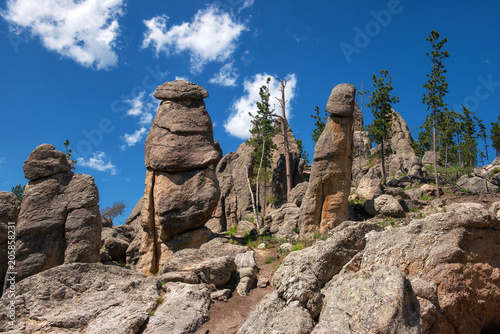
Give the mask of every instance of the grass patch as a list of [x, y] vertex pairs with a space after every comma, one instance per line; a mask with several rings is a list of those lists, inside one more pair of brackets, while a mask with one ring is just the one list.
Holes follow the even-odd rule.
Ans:
[[299, 241], [291, 247], [290, 252], [290, 253], [295, 251], [302, 250], [307, 247], [305, 243], [303, 241]]
[[267, 256], [265, 259], [265, 263], [267, 264], [271, 263], [275, 260], [276, 260], [275, 258], [271, 256]]
[[492, 172], [491, 171], [489, 176], [490, 178], [494, 176], [495, 174], [500, 173], [500, 168], [494, 168]]
[[260, 236], [255, 239], [249, 236], [248, 240], [249, 241], [245, 240], [247, 246], [251, 247], [252, 248], [256, 248], [262, 243], [266, 244], [266, 249], [270, 247], [271, 245], [278, 244], [279, 242], [275, 236], [269, 235], [262, 235], [264, 236]]
[[366, 200], [365, 198], [360, 198], [362, 199], [356, 199], [350, 200], [348, 201], [349, 205], [349, 206], [354, 207], [358, 205], [364, 206], [363, 205], [365, 204]]
[[417, 208], [414, 208], [410, 209], [410, 212], [415, 212], [413, 213], [419, 212], [419, 209]]
[[164, 301], [164, 299], [160, 297], [156, 299], [156, 301], [158, 305], [161, 305]]
[[420, 197], [421, 200], [426, 201], [431, 201], [432, 199], [432, 197], [428, 195], [424, 192], [423, 192]]
[[238, 228], [236, 224], [235, 226], [233, 226], [225, 233], [231, 235], [236, 233], [238, 232]]
[[474, 195], [475, 193], [471, 191], [470, 190], [465, 188], [462, 188], [458, 190], [464, 194], [469, 195]]
[[326, 240], [328, 236], [327, 233], [316, 233], [313, 235], [313, 239], [318, 240], [316, 239]]

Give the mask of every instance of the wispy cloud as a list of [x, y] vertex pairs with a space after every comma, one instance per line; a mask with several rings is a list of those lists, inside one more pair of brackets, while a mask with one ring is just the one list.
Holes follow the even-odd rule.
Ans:
[[6, 9], [1, 11], [1, 16], [11, 24], [11, 30], [18, 33], [24, 30], [28, 31], [34, 36], [40, 38], [45, 48], [56, 52], [65, 57], [69, 58], [86, 67], [94, 67], [98, 69], [105, 69], [117, 65], [118, 57], [115, 52], [116, 42], [120, 29], [118, 22], [118, 18], [123, 15], [125, 5], [123, 0], [83, 0], [79, 1], [65, 0], [8, 0]]
[[208, 81], [211, 83], [226, 87], [234, 87], [239, 76], [233, 62], [229, 62], [222, 66], [218, 73], [215, 73], [214, 77], [213, 77]]
[[155, 49], [157, 56], [162, 52], [167, 56], [186, 52], [190, 54], [191, 62], [191, 72], [195, 74], [200, 73], [203, 69], [204, 65], [209, 62], [222, 62], [228, 59], [233, 53], [236, 48], [236, 42], [242, 32], [247, 29], [245, 25], [238, 23], [234, 20], [233, 16], [212, 6], [197, 12], [191, 22], [185, 22], [179, 25], [174, 25], [167, 30], [167, 22], [170, 18], [166, 15], [153, 17], [152, 19], [143, 21], [147, 28], [142, 48], [152, 47]]
[[78, 166], [86, 167], [103, 172], [108, 171], [112, 174], [110, 175], [115, 175], [119, 172], [115, 165], [112, 164], [111, 159], [107, 156], [105, 152], [98, 151], [93, 153], [91, 158], [87, 159], [83, 158], [78, 159], [77, 167]]
[[125, 135], [121, 137], [124, 142], [125, 140], [125, 144], [121, 146], [121, 149], [124, 150], [128, 147], [134, 146], [135, 145], [140, 141], [142, 140], [147, 131], [146, 127], [142, 127], [139, 129], [131, 134], [125, 134]]
[[128, 104], [131, 108], [127, 110], [127, 115], [139, 118], [138, 125], [139, 125], [139, 129], [132, 133], [128, 133], [120, 137], [126, 143], [121, 146], [122, 150], [135, 145], [142, 140], [147, 131], [146, 126], [149, 126], [152, 122], [158, 103], [152, 94], [146, 95], [145, 91], [141, 91], [135, 98], [124, 100], [124, 103]]
[[0, 157], [0, 169], [1, 169], [3, 164], [6, 162], [6, 158], [4, 157]]
[[[259, 91], [261, 86], [265, 85], [268, 77], [274, 77], [266, 73], [261, 74], [257, 74], [249, 79], [245, 79], [243, 84], [244, 88], [244, 95], [237, 100], [232, 107], [232, 112], [230, 116], [226, 121], [224, 125], [225, 130], [231, 135], [243, 139], [247, 139], [250, 137], [251, 121], [250, 112], [255, 114], [256, 110], [256, 102], [260, 100]], [[296, 93], [297, 79], [295, 74], [290, 74], [286, 76], [287, 84], [285, 90], [285, 94], [287, 102], [287, 118], [292, 118], [292, 105], [291, 103]], [[270, 83], [270, 92], [272, 101], [270, 101], [271, 105], [275, 102], [277, 102], [274, 97], [280, 96], [279, 91], [280, 86], [278, 80], [272, 80]]]

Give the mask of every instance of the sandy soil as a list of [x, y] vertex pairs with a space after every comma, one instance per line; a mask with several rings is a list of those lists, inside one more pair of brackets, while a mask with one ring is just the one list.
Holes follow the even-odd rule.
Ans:
[[[229, 288], [234, 291], [232, 297], [226, 302], [218, 301], [214, 301], [210, 308], [210, 320], [201, 326], [196, 333], [205, 334], [234, 334], [241, 327], [260, 300], [266, 295], [274, 291], [274, 287], [270, 286], [263, 288], [254, 287], [247, 296], [240, 296], [235, 290], [235, 282], [230, 282], [225, 288]], [[274, 247], [266, 250], [255, 250], [255, 258], [259, 271], [257, 274], [259, 280], [265, 278], [271, 281], [271, 277], [281, 260], [277, 258], [277, 244]], [[269, 256], [276, 258], [276, 260], [266, 265], [265, 260]]]

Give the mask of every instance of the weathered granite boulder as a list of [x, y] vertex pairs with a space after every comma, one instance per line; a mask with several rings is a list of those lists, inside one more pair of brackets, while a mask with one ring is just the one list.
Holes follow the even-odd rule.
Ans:
[[494, 192], [498, 186], [488, 181], [488, 178], [484, 178], [476, 176], [470, 177], [468, 175], [464, 175], [458, 179], [456, 183], [456, 187], [460, 189], [464, 189], [476, 194], [487, 193]]
[[361, 179], [355, 192], [361, 197], [369, 200], [374, 198], [374, 197], [382, 194], [382, 170], [380, 165], [376, 165], [369, 169], [369, 170]]
[[324, 232], [338, 225], [349, 218], [348, 196], [350, 192], [353, 150], [353, 126], [354, 120], [353, 116], [356, 91], [353, 85], [347, 84], [340, 84], [333, 89], [327, 104], [326, 111], [330, 113], [325, 128], [316, 144], [308, 190], [301, 205], [300, 222], [299, 221], [301, 235], [309, 235], [317, 231]]
[[31, 181], [46, 177], [71, 170], [71, 166], [63, 152], [56, 150], [54, 146], [49, 144], [42, 144], [37, 147], [28, 157], [23, 166], [24, 176]]
[[[434, 164], [434, 151], [426, 151], [423, 156], [422, 159], [422, 164], [427, 167], [433, 166]], [[436, 157], [438, 166], [441, 162], [441, 153], [439, 152], [437, 152]]]
[[500, 328], [500, 240], [500, 225], [498, 219], [480, 205], [472, 203], [451, 204], [444, 209], [448, 212], [435, 214], [423, 219], [414, 220], [407, 226], [367, 235], [367, 242], [359, 269], [372, 271], [381, 266], [393, 266], [406, 275], [419, 301], [420, 306], [421, 326], [424, 333], [479, 333]]
[[143, 333], [146, 334], [161, 334], [165, 333], [180, 334], [195, 333], [200, 326], [210, 318], [208, 313], [211, 303], [209, 290], [205, 285], [197, 284], [189, 284], [177, 282], [168, 282], [162, 288], [165, 293], [163, 297], [163, 301], [156, 309], [153, 316], [151, 316]]
[[153, 275], [164, 267], [174, 252], [183, 248], [198, 247], [209, 239], [211, 233], [205, 226], [217, 205], [220, 196], [219, 185], [213, 166], [221, 159], [219, 148], [213, 138], [212, 122], [206, 110], [203, 99], [209, 95], [203, 88], [182, 80], [168, 82], [158, 87], [155, 97], [163, 100], [156, 115], [146, 141], [145, 149], [147, 170], [141, 217], [142, 223], [139, 257], [136, 267], [144, 274]]
[[317, 324], [311, 333], [318, 334], [336, 333], [340, 334], [347, 333], [368, 333], [421, 334], [419, 303], [408, 279], [397, 268], [385, 266], [379, 266], [370, 271], [360, 271], [352, 273], [342, 273], [335, 277], [323, 291], [325, 295], [325, 303]]
[[270, 213], [272, 219], [271, 224], [269, 227], [269, 231], [278, 239], [284, 239], [292, 241], [296, 241], [299, 235], [297, 231], [298, 227], [300, 212], [300, 208], [292, 203], [288, 203], [275, 210]]
[[302, 182], [293, 187], [288, 196], [288, 203], [292, 203], [296, 205], [299, 209], [301, 205], [304, 197], [307, 191], [309, 184], [308, 182]]
[[0, 331], [17, 330], [21, 333], [61, 333], [65, 332], [84, 333], [137, 333], [141, 327], [148, 319], [148, 313], [154, 310], [157, 305], [159, 294], [156, 288], [156, 279], [146, 277], [135, 272], [119, 267], [94, 264], [75, 263], [62, 265], [45, 271], [22, 280], [16, 284], [16, 306], [17, 317], [15, 327], [8, 326], [5, 309], [11, 301], [5, 296], [0, 300]]
[[98, 190], [91, 176], [71, 172], [69, 162], [63, 163], [66, 156], [61, 152], [57, 151], [50, 145], [44, 144], [35, 149], [29, 157], [24, 167], [25, 177], [34, 177], [26, 186], [17, 225], [16, 260], [17, 279], [21, 280], [34, 274], [65, 263], [82, 262], [98, 262], [100, 258], [99, 251], [101, 244], [101, 219], [98, 204], [99, 199]]
[[213, 126], [209, 115], [206, 110], [203, 98], [208, 97], [208, 93], [201, 87], [182, 80], [177, 80], [173, 82], [168, 82], [158, 87], [155, 96], [162, 101], [146, 140], [145, 155], [146, 167], [157, 171], [174, 172], [189, 171], [206, 168], [218, 162], [221, 158], [213, 139]]
[[[3, 190], [0, 194], [0, 297], [2, 294], [2, 289], [4, 285], [4, 280], [8, 267], [9, 255], [11, 256], [11, 260], [15, 260], [15, 255], [12, 253], [15, 252], [15, 229], [21, 205], [15, 194]], [[11, 271], [15, 271], [14, 266], [13, 266]]]
[[399, 218], [405, 217], [405, 213], [403, 208], [399, 202], [392, 196], [387, 194], [383, 194], [365, 202], [364, 207], [365, 212], [373, 216], [380, 215], [378, 216]]

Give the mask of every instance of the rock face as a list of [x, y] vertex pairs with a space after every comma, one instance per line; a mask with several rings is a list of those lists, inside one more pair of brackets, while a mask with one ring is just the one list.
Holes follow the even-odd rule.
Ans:
[[144, 197], [141, 197], [135, 206], [128, 218], [126, 219], [125, 224], [128, 225], [132, 226], [136, 232], [141, 228], [142, 216], [142, 211], [144, 203]]
[[[59, 266], [30, 277], [16, 284], [16, 292], [19, 303], [16, 308], [17, 316], [15, 329], [20, 329], [19, 333], [61, 333], [70, 331], [80, 333], [137, 333], [142, 325], [148, 320], [148, 312], [155, 309], [159, 296], [156, 286], [156, 280], [123, 268], [98, 264], [75, 263]], [[9, 303], [9, 299], [1, 298], [1, 310], [0, 331], [4, 331], [8, 328], [4, 309]]]
[[31, 178], [25, 190], [17, 226], [16, 261], [17, 279], [19, 280], [64, 263], [85, 262], [98, 262], [100, 258], [99, 251], [101, 244], [101, 219], [98, 205], [99, 197], [98, 190], [91, 176], [73, 173], [64, 153], [56, 150], [52, 145], [44, 144], [36, 148], [28, 158], [24, 166], [25, 177]]
[[[429, 166], [429, 167], [434, 165], [434, 151], [426, 151], [423, 156], [422, 159], [422, 164], [425, 166]], [[440, 152], [437, 152], [436, 156], [437, 160], [437, 164], [439, 165], [441, 161], [441, 156]]]
[[[493, 204], [489, 212], [479, 204], [469, 203], [453, 204], [444, 208], [445, 212], [412, 221], [409, 225], [397, 228], [385, 229], [373, 223], [346, 222], [329, 232], [329, 238], [301, 251], [294, 252], [287, 256], [272, 279], [277, 291], [262, 299], [238, 333], [349, 333], [415, 333], [434, 334], [497, 333], [500, 329], [500, 226], [498, 215], [500, 202]], [[292, 304], [298, 317], [283, 324], [278, 321]], [[304, 324], [317, 319], [312, 325], [304, 325], [303, 332], [288, 326], [300, 320]]]
[[216, 206], [220, 196], [219, 185], [213, 167], [221, 158], [218, 146], [213, 139], [213, 131], [211, 119], [206, 110], [203, 100], [209, 94], [201, 87], [182, 80], [168, 82], [158, 87], [155, 96], [162, 101], [146, 140], [145, 150], [147, 170], [145, 192], [142, 207], [142, 230], [139, 260], [137, 267], [140, 272], [150, 275], [157, 273], [166, 263], [175, 251], [189, 247], [198, 247], [210, 238], [210, 232], [204, 227]]
[[302, 203], [300, 217], [300, 232], [304, 235], [311, 234], [317, 231], [324, 232], [338, 225], [349, 218], [348, 197], [350, 192], [353, 149], [353, 122], [354, 102], [356, 90], [351, 84], [340, 84], [333, 89], [328, 102], [326, 111], [330, 113], [325, 128], [316, 145], [308, 189]]
[[393, 217], [398, 218], [405, 217], [405, 213], [403, 208], [399, 202], [392, 196], [387, 194], [383, 194], [365, 202], [364, 205], [364, 210], [369, 214], [373, 216], [380, 215], [386, 217]]
[[[231, 227], [237, 225], [240, 221], [250, 219], [253, 215], [251, 200], [251, 195], [247, 183], [245, 167], [249, 167], [251, 163], [251, 155], [253, 148], [243, 142], [236, 152], [230, 152], [221, 159], [216, 169], [216, 174], [219, 181], [221, 192], [219, 203], [211, 219], [206, 225], [214, 232], [226, 231]], [[280, 206], [286, 202], [286, 177], [285, 160], [283, 150], [283, 141], [282, 136], [278, 135], [273, 138], [273, 142], [277, 148], [272, 154], [271, 161], [272, 179], [266, 193], [268, 197], [273, 197], [277, 200], [273, 205], [269, 205], [265, 208], [270, 211], [272, 209]], [[291, 167], [293, 178], [292, 186], [294, 187], [303, 181], [302, 174], [304, 164], [297, 146], [295, 138], [290, 128], [287, 133], [289, 144]]]
[[16, 260], [12, 255], [13, 251], [15, 251], [15, 227], [19, 213], [21, 204], [17, 199], [16, 195], [10, 192], [2, 191], [0, 194], [0, 297], [2, 294], [2, 289], [4, 285], [4, 279], [8, 268], [9, 254], [10, 250], [11, 260]]

